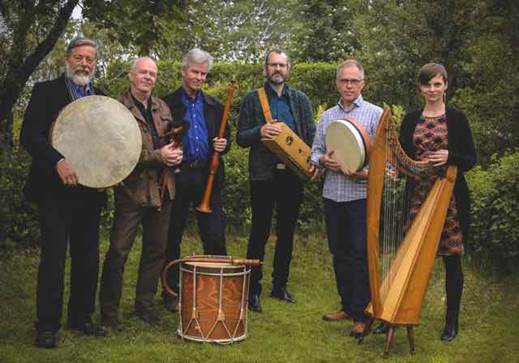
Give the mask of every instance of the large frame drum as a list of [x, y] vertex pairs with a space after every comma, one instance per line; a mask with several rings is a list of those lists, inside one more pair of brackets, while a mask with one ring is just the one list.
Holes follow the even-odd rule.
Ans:
[[364, 168], [368, 161], [368, 157], [370, 144], [370, 138], [368, 132], [359, 121], [350, 117], [343, 120], [335, 120], [330, 123], [326, 131], [325, 143], [327, 151], [334, 150], [332, 158], [338, 162], [341, 166], [343, 173], [350, 173], [357, 172]]
[[137, 122], [128, 108], [119, 102], [106, 96], [93, 95], [78, 99], [68, 105], [61, 111], [53, 125], [49, 136], [52, 146], [64, 156], [74, 169], [81, 185], [93, 188], [106, 188], [116, 185], [122, 181], [133, 171], [139, 160], [142, 149], [142, 136]]
[[179, 324], [177, 332], [180, 337], [194, 341], [220, 343], [226, 344], [245, 339], [247, 335], [247, 310], [250, 273], [250, 267], [245, 265], [234, 265], [228, 262], [199, 262], [187, 261], [180, 264], [180, 285]]

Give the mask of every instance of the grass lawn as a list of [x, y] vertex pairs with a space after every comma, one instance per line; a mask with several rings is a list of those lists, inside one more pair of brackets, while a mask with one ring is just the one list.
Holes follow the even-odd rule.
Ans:
[[[175, 334], [179, 316], [162, 309], [162, 321], [156, 326], [150, 328], [132, 315], [136, 270], [140, 249], [140, 239], [136, 244], [127, 263], [121, 311], [125, 330], [106, 338], [84, 337], [64, 329], [61, 330], [59, 348], [51, 350], [34, 348], [35, 286], [38, 257], [35, 251], [0, 257], [0, 362], [344, 362], [391, 361], [402, 362], [519, 362], [519, 281], [517, 277], [497, 280], [470, 266], [465, 265], [465, 287], [460, 324], [460, 335], [452, 343], [443, 343], [438, 339], [443, 323], [444, 296], [443, 287], [443, 265], [438, 260], [421, 315], [421, 325], [416, 328], [417, 351], [414, 356], [409, 355], [405, 330], [400, 328], [396, 334], [396, 342], [391, 357], [385, 360], [381, 358], [384, 336], [370, 336], [360, 345], [347, 335], [352, 323], [323, 321], [320, 316], [339, 307], [329, 252], [324, 238], [298, 236], [294, 252], [289, 289], [297, 298], [297, 303], [292, 305], [269, 298], [273, 245], [272, 239], [267, 247], [262, 314], [249, 313], [248, 321], [249, 335], [243, 342], [223, 346], [181, 341]], [[247, 239], [228, 237], [229, 254], [244, 257]], [[201, 245], [196, 238], [186, 238], [183, 244], [183, 254], [201, 253]], [[107, 246], [106, 239], [102, 246], [102, 260]], [[94, 317], [98, 322], [99, 315], [97, 311]]]

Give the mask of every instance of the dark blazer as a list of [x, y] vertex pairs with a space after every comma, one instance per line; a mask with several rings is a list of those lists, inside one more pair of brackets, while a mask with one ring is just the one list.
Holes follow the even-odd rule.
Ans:
[[[463, 112], [454, 108], [448, 107], [446, 113], [448, 136], [448, 148], [449, 154], [447, 164], [458, 166], [458, 172], [455, 184], [454, 191], [459, 218], [465, 241], [469, 238], [470, 210], [470, 199], [469, 192], [464, 173], [476, 165], [477, 158], [472, 136], [467, 118]], [[416, 156], [416, 148], [413, 142], [413, 135], [418, 121], [421, 115], [421, 111], [416, 111], [406, 114], [402, 122], [399, 140], [406, 154], [413, 158]]]
[[[33, 88], [30, 100], [25, 113], [20, 138], [21, 143], [33, 158], [27, 182], [24, 190], [26, 198], [30, 201], [36, 202], [46, 195], [52, 195], [52, 197], [71, 198], [80, 198], [89, 203], [105, 204], [107, 195], [94, 189], [80, 186], [73, 188], [64, 187], [55, 169], [57, 162], [64, 157], [49, 143], [50, 128], [62, 109], [73, 101], [68, 91], [64, 75], [61, 76], [53, 80], [36, 83]], [[98, 89], [94, 87], [94, 94], [103, 94]]]
[[[254, 90], [245, 95], [241, 103], [240, 113], [238, 122], [237, 139], [238, 145], [251, 148], [249, 155], [249, 174], [251, 180], [268, 180], [274, 178], [274, 165], [279, 162], [278, 157], [267, 148], [261, 141], [261, 128], [266, 122], [263, 113], [257, 90]], [[312, 145], [316, 127], [313, 116], [313, 112], [310, 100], [304, 93], [286, 85], [287, 88], [290, 106], [290, 110], [294, 118], [296, 128], [295, 132], [304, 142], [310, 146]], [[263, 87], [270, 87], [266, 82]]]
[[[211, 152], [213, 152], [213, 143], [212, 138], [217, 137], [223, 113], [223, 106], [216, 98], [202, 92], [204, 100], [204, 114], [208, 132], [209, 139], [208, 142]], [[186, 109], [182, 101], [182, 95], [183, 89], [181, 85], [176, 91], [164, 97], [164, 100], [169, 107], [173, 118], [174, 127], [184, 124], [186, 122], [184, 117], [186, 112]], [[224, 163], [222, 158], [219, 163], [215, 179], [215, 183], [219, 188], [223, 188], [224, 176]], [[227, 123], [224, 138], [227, 139], [227, 144], [223, 154], [227, 153], [231, 147], [230, 128], [229, 123]]]

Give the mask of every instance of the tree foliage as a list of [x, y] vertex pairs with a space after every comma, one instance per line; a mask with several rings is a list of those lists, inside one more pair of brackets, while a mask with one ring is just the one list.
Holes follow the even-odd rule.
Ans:
[[293, 15], [297, 17], [298, 21], [293, 23], [293, 40], [291, 43], [291, 50], [295, 59], [307, 62], [336, 62], [342, 58], [353, 53], [359, 46], [352, 20], [353, 20], [355, 15], [353, 10], [352, 1], [334, 0], [310, 0], [298, 2], [293, 9]]
[[4, 150], [12, 144], [12, 110], [28, 79], [41, 62], [53, 48], [64, 30], [73, 11], [79, 0], [56, 0], [52, 1], [20, 0], [7, 0], [0, 3], [0, 35], [2, 66], [0, 66], [0, 140]]
[[[83, 17], [97, 25], [99, 29], [110, 29], [108, 36], [114, 41], [118, 41], [129, 53], [134, 52], [140, 55], [152, 55], [159, 42], [168, 41], [170, 37], [175, 37], [180, 33], [180, 29], [185, 25], [186, 20], [183, 12], [187, 2], [183, 0], [156, 0], [148, 1], [118, 0], [115, 5], [112, 0], [83, 0]], [[169, 28], [170, 32], [165, 32], [164, 23], [174, 24], [175, 28]]]
[[486, 1], [482, 8], [480, 18], [475, 25], [477, 29], [476, 35], [470, 42], [467, 48], [467, 52], [471, 56], [463, 65], [464, 71], [470, 76], [466, 86], [458, 89], [455, 98], [455, 102], [466, 109], [474, 126], [474, 133], [479, 142], [477, 146], [483, 162], [486, 163], [494, 153], [502, 154], [507, 150], [518, 147], [519, 141], [519, 2], [494, 0]]

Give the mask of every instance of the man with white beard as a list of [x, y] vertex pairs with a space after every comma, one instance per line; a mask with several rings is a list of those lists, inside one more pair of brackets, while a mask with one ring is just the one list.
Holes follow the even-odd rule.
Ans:
[[103, 327], [94, 325], [90, 316], [94, 312], [99, 262], [99, 229], [100, 211], [106, 203], [106, 193], [78, 185], [78, 176], [66, 158], [49, 143], [49, 132], [52, 124], [62, 109], [74, 100], [85, 96], [101, 93], [90, 84], [96, 70], [96, 43], [86, 38], [75, 38], [68, 46], [65, 59], [65, 73], [56, 79], [35, 84], [25, 114], [20, 138], [22, 144], [33, 158], [28, 180], [24, 189], [26, 199], [38, 205], [41, 233], [41, 253], [37, 284], [36, 346], [44, 348], [54, 348], [57, 344], [57, 333], [61, 325], [65, 268], [67, 245], [70, 245], [71, 264], [70, 285], [70, 297], [68, 303], [68, 328], [86, 335], [103, 336], [107, 334]]

